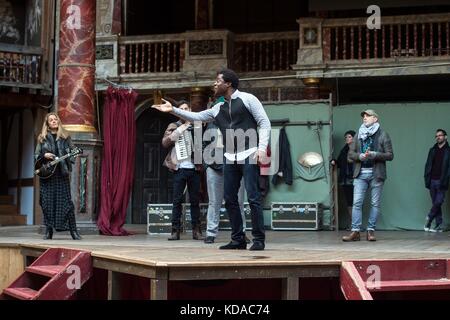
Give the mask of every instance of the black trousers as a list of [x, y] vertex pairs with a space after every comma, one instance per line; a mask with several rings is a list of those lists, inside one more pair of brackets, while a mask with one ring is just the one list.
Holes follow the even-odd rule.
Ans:
[[172, 228], [180, 231], [181, 227], [182, 205], [184, 201], [184, 191], [187, 185], [191, 207], [191, 218], [193, 228], [200, 223], [199, 191], [200, 189], [200, 174], [194, 169], [183, 169], [181, 168], [174, 172], [173, 181], [173, 199], [172, 222]]

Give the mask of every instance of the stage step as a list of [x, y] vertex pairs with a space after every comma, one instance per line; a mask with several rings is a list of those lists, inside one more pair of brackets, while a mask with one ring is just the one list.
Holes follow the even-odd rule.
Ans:
[[28, 288], [7, 288], [4, 290], [4, 294], [6, 294], [14, 298], [21, 300], [32, 300], [37, 296], [38, 292], [38, 291]]
[[0, 205], [10, 205], [14, 203], [14, 197], [11, 195], [0, 195]]
[[340, 276], [341, 290], [347, 300], [373, 300], [372, 293], [391, 292], [402, 292], [407, 291], [422, 292], [425, 298], [429, 292], [436, 290], [450, 290], [450, 259], [415, 259], [411, 260], [394, 260], [348, 261], [342, 262]]
[[10, 204], [0, 204], [0, 215], [16, 215], [18, 212], [17, 206]]
[[78, 288], [71, 288], [68, 284], [69, 277], [73, 276], [74, 272], [80, 275], [79, 283], [81, 287], [93, 274], [92, 259], [90, 253], [85, 251], [60, 248], [52, 248], [47, 250], [36, 260], [31, 265], [26, 268], [25, 272], [16, 279], [11, 285], [6, 288], [0, 296], [0, 300], [5, 299], [34, 300], [66, 300], [72, 297]]
[[13, 226], [26, 225], [27, 223], [27, 217], [24, 215], [17, 215], [19, 214], [11, 215], [6, 215], [0, 214], [0, 225], [5, 226]]
[[60, 265], [47, 265], [45, 266], [32, 266], [26, 267], [26, 271], [44, 276], [51, 277], [55, 276], [56, 275], [65, 270], [65, 267]]
[[367, 288], [369, 292], [376, 292], [399, 291], [437, 290], [450, 289], [450, 280], [445, 278], [445, 279], [419, 280], [414, 280], [392, 281], [380, 281], [378, 287], [373, 288], [369, 286]]

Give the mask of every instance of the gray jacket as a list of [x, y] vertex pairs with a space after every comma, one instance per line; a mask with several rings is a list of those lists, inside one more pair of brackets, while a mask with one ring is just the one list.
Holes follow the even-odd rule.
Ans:
[[[391, 138], [389, 136], [387, 132], [386, 132], [380, 127], [374, 136], [375, 154], [371, 158], [374, 162], [374, 178], [384, 180], [387, 178], [386, 171], [386, 161], [392, 161], [394, 157]], [[348, 161], [354, 163], [354, 168], [353, 177], [356, 178], [359, 176], [361, 169], [361, 161], [359, 157], [361, 153], [361, 143], [360, 139], [355, 138], [350, 146], [348, 154]]]

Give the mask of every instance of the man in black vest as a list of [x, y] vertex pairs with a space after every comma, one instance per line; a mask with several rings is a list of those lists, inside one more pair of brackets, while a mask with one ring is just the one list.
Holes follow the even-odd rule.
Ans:
[[209, 122], [215, 121], [223, 136], [225, 148], [224, 161], [224, 190], [225, 206], [228, 212], [232, 229], [231, 242], [226, 245], [220, 247], [220, 249], [246, 249], [245, 233], [243, 229], [243, 223], [238, 200], [238, 194], [241, 178], [244, 177], [245, 187], [251, 211], [253, 244], [249, 250], [265, 250], [265, 237], [262, 200], [258, 184], [259, 178], [259, 169], [258, 162], [263, 163], [267, 162], [266, 152], [268, 144], [271, 126], [266, 113], [260, 101], [253, 95], [238, 90], [239, 80], [235, 72], [227, 68], [218, 72], [214, 87], [215, 95], [224, 97], [224, 101], [218, 103], [211, 108], [198, 113], [189, 112], [173, 108], [169, 101], [163, 100], [164, 104], [151, 106], [159, 111], [168, 112], [192, 122], [196, 121]]
[[[449, 186], [450, 172], [450, 148], [447, 139], [447, 134], [445, 130], [441, 129], [437, 129], [435, 139], [436, 137], [436, 143], [429, 151], [424, 173], [425, 183], [426, 188], [429, 189], [432, 201], [432, 207], [426, 219], [426, 223], [424, 227], [424, 231], [438, 232], [443, 232], [442, 223], [442, 211], [441, 207], [445, 198], [445, 194], [447, 191]], [[434, 219], [435, 221], [435, 227], [431, 229], [431, 224]]]

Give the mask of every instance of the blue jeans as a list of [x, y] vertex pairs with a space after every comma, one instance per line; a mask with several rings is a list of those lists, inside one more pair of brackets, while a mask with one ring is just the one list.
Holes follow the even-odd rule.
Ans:
[[247, 159], [245, 164], [239, 164], [235, 163], [231, 164], [227, 163], [224, 164], [224, 192], [225, 206], [229, 215], [230, 222], [232, 230], [231, 235], [231, 239], [240, 243], [245, 243], [245, 233], [243, 229], [243, 221], [239, 206], [238, 193], [240, 186], [242, 177], [244, 177], [245, 188], [251, 212], [252, 230], [253, 241], [265, 243], [264, 219], [262, 205], [261, 206], [262, 199], [259, 187], [259, 167], [255, 164], [249, 164]]
[[362, 209], [365, 196], [368, 189], [370, 188], [371, 202], [371, 206], [367, 229], [368, 230], [375, 231], [377, 219], [380, 212], [381, 197], [384, 181], [380, 179], [375, 179], [373, 176], [373, 170], [362, 169], [362, 170], [358, 177], [354, 179], [354, 195], [352, 215], [352, 231], [360, 231], [362, 223]]
[[445, 197], [446, 190], [442, 190], [439, 185], [441, 185], [440, 180], [431, 180], [430, 190], [430, 194], [432, 201], [432, 207], [428, 215], [429, 222], [431, 225], [431, 222], [435, 219], [436, 223], [436, 227], [437, 226], [441, 225], [443, 220], [442, 215], [442, 209], [441, 207], [444, 201]]

